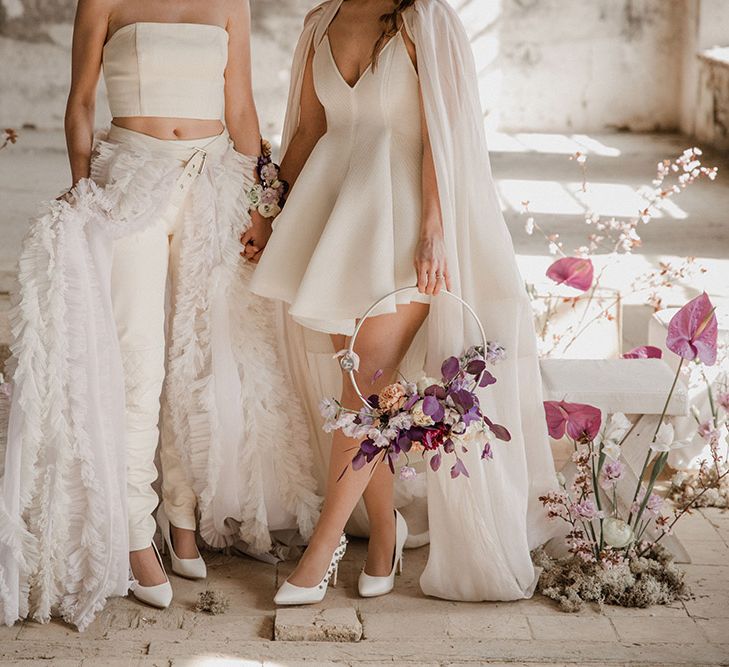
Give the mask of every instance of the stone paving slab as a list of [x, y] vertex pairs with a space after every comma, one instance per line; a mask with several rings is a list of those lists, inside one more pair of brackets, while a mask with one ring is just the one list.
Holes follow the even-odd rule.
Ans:
[[351, 607], [321, 609], [303, 608], [281, 608], [276, 613], [274, 627], [274, 640], [279, 641], [359, 642], [363, 634], [362, 625], [356, 611]]

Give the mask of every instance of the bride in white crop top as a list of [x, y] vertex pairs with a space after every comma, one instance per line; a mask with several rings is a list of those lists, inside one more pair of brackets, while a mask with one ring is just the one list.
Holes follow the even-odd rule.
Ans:
[[[19, 291], [13, 316], [13, 397], [0, 499], [0, 611], [6, 624], [28, 616], [45, 623], [56, 612], [83, 630], [111, 595], [125, 595], [130, 587], [137, 599], [160, 608], [170, 604], [173, 592], [153, 540], [158, 523], [176, 575], [203, 579], [207, 571], [195, 543], [195, 529], [213, 548], [233, 545], [255, 553], [276, 550], [279, 530], [310, 536], [320, 504], [309, 469], [311, 457], [296, 400], [290, 396], [277, 354], [270, 305], [247, 290], [252, 266], [241, 258], [241, 240], [252, 248], [265, 246], [271, 222], [248, 210], [247, 192], [254, 185], [261, 140], [251, 84], [250, 17], [247, 0], [179, 0], [173, 4], [133, 0], [79, 0], [74, 32], [72, 78], [65, 123], [73, 186], [33, 221], [19, 263]], [[98, 77], [103, 68], [113, 122], [110, 129], [94, 137], [93, 117]], [[155, 456], [161, 431], [162, 503], [157, 511]]]

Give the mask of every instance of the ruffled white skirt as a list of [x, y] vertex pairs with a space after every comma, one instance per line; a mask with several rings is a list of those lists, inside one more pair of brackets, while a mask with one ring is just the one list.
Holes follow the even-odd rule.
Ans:
[[[165, 210], [189, 158], [170, 142], [109, 142], [103, 135], [96, 141], [91, 180], [84, 180], [75, 188], [73, 205], [57, 201], [47, 204], [31, 225], [20, 259], [18, 292], [11, 316], [14, 339], [13, 397], [0, 501], [0, 611], [6, 624], [29, 616], [43, 623], [56, 613], [83, 630], [112, 595], [125, 595], [129, 586], [124, 427], [124, 383], [110, 299], [111, 252], [113, 240], [140, 231]], [[180, 262], [182, 274], [176, 292], [163, 405], [163, 437], [173, 439], [198, 498], [201, 535], [216, 548], [242, 541], [251, 549], [264, 552], [272, 547], [270, 517], [291, 517], [289, 527], [308, 537], [317, 518], [319, 502], [310, 470], [311, 456], [301, 409], [282, 368], [276, 347], [272, 305], [248, 291], [251, 268], [239, 259], [239, 238], [249, 221], [243, 194], [252, 177], [254, 159], [236, 153], [227, 141], [208, 152], [205, 169], [192, 184], [183, 222]]]

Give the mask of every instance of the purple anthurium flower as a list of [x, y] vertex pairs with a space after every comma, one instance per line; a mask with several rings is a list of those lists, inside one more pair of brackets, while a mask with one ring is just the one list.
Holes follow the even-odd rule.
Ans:
[[447, 453], [452, 453], [455, 449], [453, 441], [449, 438], [444, 442], [443, 446], [443, 450]]
[[563, 401], [545, 401], [544, 405], [549, 434], [552, 438], [559, 439], [563, 437], [566, 431], [569, 436], [575, 440], [594, 440], [599, 431], [601, 423], [601, 411], [597, 408], [586, 404], [570, 403]]
[[374, 395], [370, 395], [367, 399], [368, 404], [372, 406], [376, 410], [379, 406], [379, 396], [376, 394], [372, 394]]
[[483, 388], [495, 383], [496, 383], [496, 378], [488, 371], [484, 371], [479, 382], [479, 387]]
[[451, 356], [444, 361], [441, 368], [442, 377], [445, 382], [449, 382], [455, 378], [460, 371], [460, 363], [457, 357]]
[[465, 466], [460, 458], [457, 458], [455, 463], [452, 467], [450, 471], [450, 475], [452, 479], [456, 478], [461, 474], [467, 477], [470, 476]]
[[445, 417], [445, 411], [443, 405], [434, 395], [426, 395], [423, 401], [423, 412], [432, 418], [434, 422], [439, 422]]
[[662, 358], [662, 350], [654, 346], [647, 345], [636, 347], [621, 356], [625, 359], [638, 359], [655, 358], [659, 359]]
[[440, 467], [442, 458], [440, 452], [436, 452], [430, 459], [430, 463], [431, 469], [436, 473]]
[[547, 270], [546, 276], [553, 280], [558, 284], [564, 284], [584, 292], [592, 286], [594, 272], [594, 268], [590, 259], [574, 257], [565, 257], [554, 262]]
[[705, 292], [683, 306], [672, 318], [669, 323], [666, 344], [669, 349], [684, 359], [693, 360], [698, 359], [706, 365], [712, 365], [716, 362], [717, 348], [718, 323], [714, 312], [715, 308]]

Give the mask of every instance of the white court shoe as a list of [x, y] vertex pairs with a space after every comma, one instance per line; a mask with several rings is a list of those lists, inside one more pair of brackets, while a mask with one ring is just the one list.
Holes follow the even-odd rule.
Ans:
[[152, 586], [143, 586], [135, 580], [131, 587], [131, 592], [137, 600], [150, 606], [162, 609], [168, 608], [172, 600], [173, 594], [171, 585], [165, 571], [160, 555], [154, 542], [152, 542], [152, 547], [166, 580], [164, 583]]
[[388, 576], [372, 576], [367, 574], [363, 569], [359, 576], [358, 587], [360, 596], [367, 598], [381, 596], [389, 593], [393, 590], [396, 571], [402, 572], [403, 554], [403, 548], [408, 536], [408, 529], [407, 524], [401, 514], [395, 509], [396, 523], [396, 542], [392, 570]]
[[171, 533], [171, 525], [164, 511], [163, 505], [160, 505], [156, 518], [163, 537], [163, 544], [162, 549], [164, 554], [165, 546], [169, 552], [171, 563], [172, 572], [182, 577], [190, 579], [204, 579], [207, 575], [206, 565], [204, 559], [199, 555], [195, 558], [187, 558], [183, 559], [178, 557], [175, 552], [172, 544]]
[[339, 544], [333, 554], [330, 564], [324, 577], [319, 584], [312, 587], [299, 587], [285, 581], [279, 589], [274, 598], [274, 602], [278, 605], [295, 605], [314, 604], [322, 601], [325, 596], [330, 578], [332, 579], [332, 585], [336, 587], [338, 571], [338, 565], [346, 551], [347, 542], [346, 535], [342, 534]]

